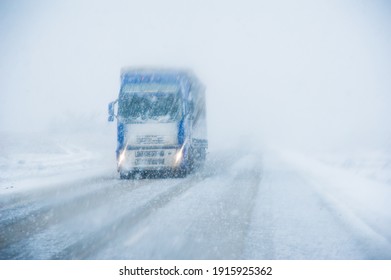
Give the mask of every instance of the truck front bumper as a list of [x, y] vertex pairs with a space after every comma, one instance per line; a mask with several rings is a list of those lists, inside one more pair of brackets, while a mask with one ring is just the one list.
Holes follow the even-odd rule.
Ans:
[[129, 148], [120, 152], [118, 158], [118, 171], [121, 172], [146, 171], [149, 170], [171, 170], [179, 168], [183, 160], [183, 148], [180, 146], [176, 147], [144, 148], [141, 149]]

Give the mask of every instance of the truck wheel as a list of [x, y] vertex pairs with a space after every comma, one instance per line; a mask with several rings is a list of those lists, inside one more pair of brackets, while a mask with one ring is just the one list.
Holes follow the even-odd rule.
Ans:
[[120, 172], [120, 178], [121, 180], [126, 179], [128, 179], [128, 174], [126, 173]]
[[134, 177], [135, 177], [133, 172], [120, 172], [120, 179], [134, 179]]
[[176, 169], [174, 172], [174, 177], [177, 178], [185, 178], [189, 173], [189, 169], [185, 168], [178, 168], [180, 169]]

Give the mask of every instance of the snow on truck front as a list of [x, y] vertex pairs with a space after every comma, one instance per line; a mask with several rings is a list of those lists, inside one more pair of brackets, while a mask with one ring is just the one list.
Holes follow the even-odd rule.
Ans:
[[[109, 104], [109, 122], [117, 118], [117, 157], [118, 169], [121, 178], [129, 178], [136, 174], [154, 171], [165, 174], [184, 176], [205, 161], [207, 147], [204, 88], [190, 72], [163, 70], [132, 70], [122, 72], [121, 79], [121, 87], [118, 99]], [[116, 104], [118, 108], [115, 115], [114, 108]]]
[[162, 82], [131, 82], [129, 83], [123, 83], [118, 100], [118, 114], [117, 112], [118, 130], [117, 163], [121, 178], [131, 177], [134, 174], [146, 171], [161, 171], [165, 172], [170, 171], [185, 172], [184, 159], [184, 107], [183, 96], [179, 84]]

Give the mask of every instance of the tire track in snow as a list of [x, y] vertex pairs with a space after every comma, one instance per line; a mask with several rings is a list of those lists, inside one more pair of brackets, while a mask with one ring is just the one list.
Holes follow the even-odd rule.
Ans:
[[[252, 214], [260, 183], [262, 179], [262, 168], [259, 156], [245, 155], [240, 158], [232, 158], [232, 161], [221, 161], [222, 166], [218, 167], [213, 171], [214, 175], [199, 183], [175, 201], [141, 222], [137, 227], [133, 227], [124, 234], [121, 240], [114, 240], [97, 254], [97, 258], [108, 259], [235, 259], [240, 259], [244, 253], [249, 225], [251, 224]], [[212, 172], [208, 167], [207, 172]], [[220, 159], [226, 159], [223, 155]]]
[[[6, 251], [9, 246], [17, 242], [43, 231], [51, 225], [63, 222], [83, 213], [99, 207], [104, 204], [110, 203], [110, 200], [122, 195], [122, 194], [132, 192], [148, 183], [147, 181], [128, 182], [126, 181], [101, 181], [100, 179], [94, 181], [92, 180], [89, 182], [90, 186], [80, 186], [80, 188], [87, 187], [89, 191], [68, 195], [64, 198], [57, 198], [57, 194], [51, 191], [45, 194], [44, 199], [29, 201], [24, 208], [20, 206], [15, 210], [20, 215], [15, 215], [11, 208], [5, 213], [11, 217], [1, 222], [0, 237], [0, 258], [12, 258], [12, 254], [8, 254], [4, 257], [2, 252]], [[96, 182], [99, 180], [100, 185], [96, 186]], [[51, 202], [46, 203], [47, 199]]]
[[351, 233], [358, 248], [361, 252], [365, 259], [370, 259], [387, 260], [391, 259], [391, 240], [384, 235], [364, 219], [355, 213], [355, 212], [342, 202], [323, 190], [321, 184], [310, 181], [313, 185], [316, 194], [328, 209], [338, 220], [342, 227], [346, 228], [346, 231]]
[[[207, 232], [211, 231], [215, 236], [213, 240], [208, 242], [209, 246], [204, 245], [205, 253], [202, 257], [209, 259], [242, 259], [245, 251], [246, 241], [254, 207], [260, 184], [262, 177], [261, 170], [255, 170], [252, 172], [245, 173], [235, 177], [233, 181], [227, 186], [228, 190], [222, 198], [222, 202], [215, 211], [210, 213], [210, 217], [214, 217], [215, 228], [211, 224], [208, 229], [206, 225]], [[197, 255], [191, 256], [197, 258]]]
[[[45, 205], [49, 205], [56, 201], [65, 200], [72, 197], [97, 190], [101, 187], [96, 185], [98, 180], [103, 182], [112, 179], [108, 177], [97, 178], [95, 174], [94, 176], [76, 180], [74, 180], [64, 183], [43, 182], [40, 186], [36, 186], [32, 189], [25, 190], [24, 192], [11, 193], [7, 195], [0, 196], [0, 224], [6, 221], [11, 215], [8, 215], [8, 213], [12, 214], [12, 218], [20, 217], [26, 214], [26, 212], [32, 212]], [[62, 179], [57, 179], [58, 181]]]
[[170, 203], [176, 198], [189, 190], [189, 189], [198, 184], [199, 181], [204, 179], [191, 176], [185, 180], [176, 184], [166, 191], [154, 197], [145, 203], [117, 218], [98, 230], [92, 233], [72, 244], [60, 252], [52, 256], [52, 259], [86, 259], [92, 256], [113, 239], [121, 238], [122, 235], [126, 232], [137, 226], [140, 222], [149, 216]]
[[265, 179], [262, 184], [254, 213], [254, 222], [250, 228], [250, 233], [247, 241], [248, 247], [244, 257], [251, 259], [390, 259], [390, 244], [373, 232], [348, 210], [343, 203], [336, 201], [329, 195], [321, 190], [323, 186], [319, 186], [320, 179], [313, 180], [306, 171], [298, 170], [295, 165], [289, 164], [277, 157], [266, 163], [268, 167], [265, 171]]

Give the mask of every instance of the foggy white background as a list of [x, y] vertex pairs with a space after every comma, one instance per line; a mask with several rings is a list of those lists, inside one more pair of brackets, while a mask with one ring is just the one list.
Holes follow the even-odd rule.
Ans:
[[59, 127], [77, 133], [78, 129], [107, 129], [107, 103], [115, 99], [118, 93], [120, 68], [126, 66], [191, 67], [207, 87], [208, 127], [211, 149], [245, 139], [255, 143], [269, 143], [294, 148], [316, 150], [365, 149], [389, 149], [391, 141], [391, 96], [391, 24], [390, 20], [391, 6], [387, 1], [222, 1], [182, 1], [178, 0], [114, 1], [22, 1], [0, 0], [0, 132], [24, 131], [45, 133]]

